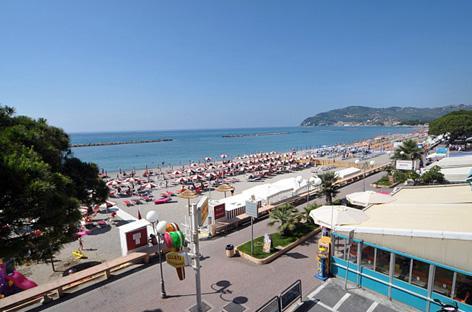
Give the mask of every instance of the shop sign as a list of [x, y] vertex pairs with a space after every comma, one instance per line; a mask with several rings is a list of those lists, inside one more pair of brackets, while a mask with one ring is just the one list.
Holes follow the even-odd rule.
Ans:
[[176, 252], [170, 252], [166, 254], [166, 261], [167, 263], [175, 268], [181, 268], [185, 266], [185, 257], [183, 254]]
[[411, 160], [397, 160], [396, 163], [396, 169], [401, 170], [413, 170], [413, 161]]

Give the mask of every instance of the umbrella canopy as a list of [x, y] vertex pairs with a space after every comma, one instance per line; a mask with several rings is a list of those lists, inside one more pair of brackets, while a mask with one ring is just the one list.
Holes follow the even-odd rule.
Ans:
[[233, 188], [235, 187], [228, 185], [230, 184], [223, 184], [219, 185], [216, 189], [217, 191], [222, 192], [227, 192], [235, 189]]
[[194, 192], [188, 189], [186, 189], [186, 190], [178, 194], [177, 196], [181, 198], [187, 199], [191, 199], [197, 197], [198, 195]]
[[395, 200], [391, 195], [372, 191], [367, 191], [365, 192], [358, 192], [352, 193], [347, 195], [346, 198], [351, 204], [358, 206], [366, 207], [373, 204], [380, 204], [387, 203], [391, 202]]
[[340, 205], [335, 206], [323, 206], [319, 208], [312, 210], [309, 215], [313, 219], [316, 224], [326, 227], [331, 228], [337, 226], [344, 225], [348, 225], [359, 224], [367, 220], [368, 218], [367, 214], [361, 210]]

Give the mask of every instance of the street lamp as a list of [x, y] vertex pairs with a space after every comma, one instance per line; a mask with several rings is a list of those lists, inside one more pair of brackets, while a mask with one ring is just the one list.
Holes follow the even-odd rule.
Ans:
[[[366, 189], [366, 170], [369, 166], [372, 167], [375, 163], [374, 159], [368, 162], [370, 163], [364, 162], [361, 167], [362, 171], [363, 181], [363, 190], [365, 193]], [[356, 159], [355, 162], [356, 165], [359, 165], [360, 161], [359, 159]]]
[[308, 203], [310, 194], [310, 186], [315, 184], [316, 180], [313, 176], [309, 178], [308, 183], [308, 187], [307, 198], [306, 202]]
[[161, 294], [161, 298], [166, 298], [167, 296], [165, 291], [165, 287], [163, 274], [162, 263], [161, 237], [166, 231], [166, 227], [167, 223], [166, 221], [159, 221], [157, 212], [153, 210], [150, 210], [146, 215], [146, 220], [147, 220], [151, 223], [154, 232], [157, 237], [158, 247], [158, 251], [160, 270], [160, 276]]

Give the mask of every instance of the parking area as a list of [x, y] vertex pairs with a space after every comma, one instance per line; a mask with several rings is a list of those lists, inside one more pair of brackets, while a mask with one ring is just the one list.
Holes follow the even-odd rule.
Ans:
[[341, 280], [335, 279], [331, 279], [320, 286], [307, 296], [307, 299], [299, 307], [294, 310], [297, 312], [387, 312], [410, 311], [414, 311], [407, 307], [394, 304], [376, 295], [361, 289], [352, 289], [353, 285], [349, 285], [348, 290], [345, 291]]

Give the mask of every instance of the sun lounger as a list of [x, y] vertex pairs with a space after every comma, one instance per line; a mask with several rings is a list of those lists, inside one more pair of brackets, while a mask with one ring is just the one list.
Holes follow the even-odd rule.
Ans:
[[167, 203], [171, 201], [171, 198], [169, 197], [161, 197], [163, 198], [156, 199], [154, 202], [156, 205], [161, 204]]
[[133, 206], [134, 205], [131, 201], [125, 200], [123, 202], [126, 206], [130, 207], [128, 206]]

